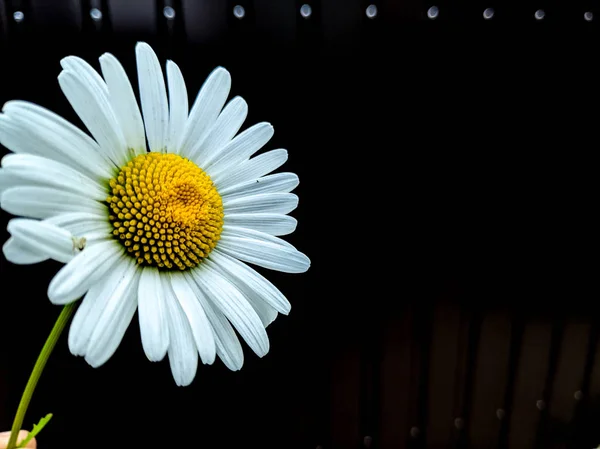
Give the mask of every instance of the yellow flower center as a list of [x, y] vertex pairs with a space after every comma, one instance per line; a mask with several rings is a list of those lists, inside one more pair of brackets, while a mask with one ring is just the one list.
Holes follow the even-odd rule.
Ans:
[[209, 176], [194, 163], [177, 155], [152, 152], [137, 156], [121, 168], [117, 176], [109, 181], [111, 195], [106, 199], [110, 210], [109, 219], [113, 226], [113, 234], [137, 260], [139, 264], [162, 268], [183, 270], [197, 266], [206, 258], [219, 240], [223, 225], [223, 209], [222, 200]]

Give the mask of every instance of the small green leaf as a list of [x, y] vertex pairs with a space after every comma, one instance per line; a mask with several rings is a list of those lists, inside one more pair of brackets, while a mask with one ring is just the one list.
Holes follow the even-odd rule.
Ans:
[[17, 449], [25, 447], [29, 441], [30, 441], [40, 433], [40, 432], [46, 425], [49, 422], [53, 415], [49, 413], [39, 421], [39, 423], [34, 425], [32, 431], [28, 434], [26, 438], [19, 443], [16, 447]]

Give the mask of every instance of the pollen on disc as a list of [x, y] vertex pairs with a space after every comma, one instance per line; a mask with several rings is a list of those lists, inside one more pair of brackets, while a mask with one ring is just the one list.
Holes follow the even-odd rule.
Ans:
[[222, 199], [211, 179], [204, 171], [192, 162], [178, 155], [152, 152], [137, 156], [122, 167], [116, 177], [109, 181], [110, 194], [107, 199], [109, 210], [109, 219], [113, 227], [113, 234], [140, 265], [153, 266], [163, 269], [183, 270], [197, 266], [214, 248], [220, 238], [224, 217]]

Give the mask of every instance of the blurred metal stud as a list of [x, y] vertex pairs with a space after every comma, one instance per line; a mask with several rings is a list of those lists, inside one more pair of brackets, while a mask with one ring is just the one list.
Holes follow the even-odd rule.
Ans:
[[233, 9], [233, 15], [238, 19], [243, 19], [245, 16], [245, 11], [244, 7], [240, 5], [236, 5]]
[[371, 436], [365, 436], [363, 440], [364, 447], [366, 448], [370, 448], [372, 445], [373, 440]]
[[439, 14], [439, 8], [436, 6], [432, 6], [428, 9], [427, 14], [428, 18], [432, 20], [433, 20], [437, 18]]
[[584, 20], [588, 21], [586, 22], [591, 22], [593, 19], [593, 13], [590, 11], [584, 13]]
[[378, 12], [377, 6], [373, 4], [372, 4], [367, 7], [365, 12], [367, 17], [370, 19], [374, 19], [377, 16]]
[[544, 19], [545, 17], [545, 11], [542, 9], [540, 9], [536, 11], [534, 15], [535, 19], [539, 21]]
[[456, 418], [454, 421], [454, 425], [456, 428], [456, 429], [460, 430], [464, 428], [464, 420], [461, 418]]
[[546, 405], [544, 401], [542, 400], [538, 400], [536, 403], [536, 407], [541, 411], [545, 409]]
[[93, 21], [98, 22], [102, 20], [103, 16], [102, 11], [97, 8], [94, 8], [90, 9], [90, 17], [91, 17]]
[[173, 20], [175, 17], [176, 13], [174, 9], [170, 6], [166, 6], [165, 8], [164, 6], [163, 13], [164, 17], [169, 20]]
[[312, 7], [308, 4], [303, 4], [300, 9], [300, 15], [305, 19], [307, 19], [311, 17], [312, 13]]
[[412, 427], [410, 430], [410, 436], [413, 438], [417, 438], [419, 436], [420, 432], [419, 428], [417, 427]]
[[486, 8], [483, 13], [483, 17], [485, 20], [489, 20], [493, 18], [495, 12], [493, 8]]
[[497, 408], [496, 415], [499, 420], [500, 420], [504, 419], [505, 415], [505, 411], [503, 409], [499, 408], [498, 410]]
[[582, 399], [583, 398], [583, 394], [581, 390], [579, 390], [574, 393], [574, 399], [578, 401]]
[[13, 14], [13, 18], [15, 22], [19, 23], [23, 21], [24, 19], [24, 13], [21, 11], [15, 11]]

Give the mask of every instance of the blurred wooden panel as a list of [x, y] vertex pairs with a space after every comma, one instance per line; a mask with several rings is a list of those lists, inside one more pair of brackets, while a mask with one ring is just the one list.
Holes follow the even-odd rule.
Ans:
[[356, 448], [360, 438], [360, 413], [359, 406], [360, 400], [359, 396], [360, 388], [360, 352], [355, 348], [350, 347], [336, 357], [332, 362], [331, 385], [331, 410], [332, 414], [331, 421], [331, 435], [333, 448]]
[[287, 44], [293, 41], [296, 37], [296, 23], [299, 13], [294, 1], [285, 2], [280, 0], [254, 0], [254, 5], [256, 25], [257, 31], [262, 33], [276, 44]]
[[364, 13], [362, 9], [361, 0], [322, 0], [321, 3], [323, 36], [326, 42], [331, 43], [348, 42], [360, 35], [361, 26]]
[[216, 43], [226, 35], [228, 29], [227, 20], [227, 15], [233, 12], [227, 10], [228, 2], [219, 0], [181, 0], [181, 6], [184, 16], [185, 31], [189, 42], [193, 44], [203, 44]]
[[[521, 355], [519, 360], [512, 414], [510, 418], [510, 433], [508, 439], [510, 448], [531, 448], [535, 442], [536, 433], [539, 421], [540, 411], [537, 406], [543, 395], [549, 359], [549, 350], [551, 339], [552, 325], [548, 322], [533, 322], [526, 325], [523, 337]], [[543, 408], [544, 404], [539, 404]]]
[[492, 447], [498, 436], [500, 429], [500, 421], [498, 417], [498, 410], [503, 408], [504, 392], [507, 381], [507, 375], [509, 355], [511, 327], [509, 313], [493, 312], [484, 317], [482, 325], [480, 342], [478, 350], [477, 365], [474, 386], [472, 412], [468, 428], [470, 442], [473, 449], [486, 448]]
[[[69, 31], [75, 33], [81, 31], [82, 23], [82, 9], [81, 1], [77, 0], [54, 0], [50, 2], [46, 0], [29, 0], [29, 10], [31, 11], [33, 20], [37, 28], [47, 31], [51, 29], [55, 31], [59, 30], [62, 32]], [[85, 15], [89, 12], [85, 10]]]
[[600, 402], [600, 345], [596, 344], [594, 362], [591, 374], [589, 395], [592, 402]]
[[549, 412], [552, 419], [556, 421], [553, 425], [566, 425], [572, 420], [577, 400], [582, 399], [581, 387], [584, 376], [585, 364], [591, 324], [572, 321], [567, 323], [565, 327], [563, 337], [553, 391], [552, 400], [549, 406]]
[[129, 0], [125, 2], [113, 0], [108, 0], [108, 9], [110, 16], [111, 26], [115, 33], [156, 36], [158, 21], [155, 1], [150, 0]]
[[367, 332], [361, 343], [360, 392], [359, 406], [360, 412], [360, 420], [359, 429], [362, 440], [370, 447], [378, 447], [380, 439], [381, 417], [381, 374], [383, 337], [382, 326], [383, 325], [381, 317], [367, 316], [365, 327]]
[[380, 3], [380, 8], [385, 20], [391, 24], [402, 24], [406, 22], [414, 22], [420, 20], [422, 17], [423, 1], [404, 1], [400, 2], [395, 0], [382, 0]]
[[408, 423], [409, 417], [408, 408], [410, 394], [411, 352], [411, 316], [407, 310], [397, 319], [387, 324], [384, 330], [384, 340], [381, 373], [381, 407], [382, 411], [381, 434], [381, 449], [398, 449], [405, 448], [410, 429]]
[[428, 410], [427, 443], [428, 448], [446, 447], [451, 440], [454, 431], [455, 387], [456, 380], [455, 376], [458, 364], [457, 358], [460, 323], [460, 308], [455, 305], [443, 302], [437, 305], [434, 310], [430, 362]]

